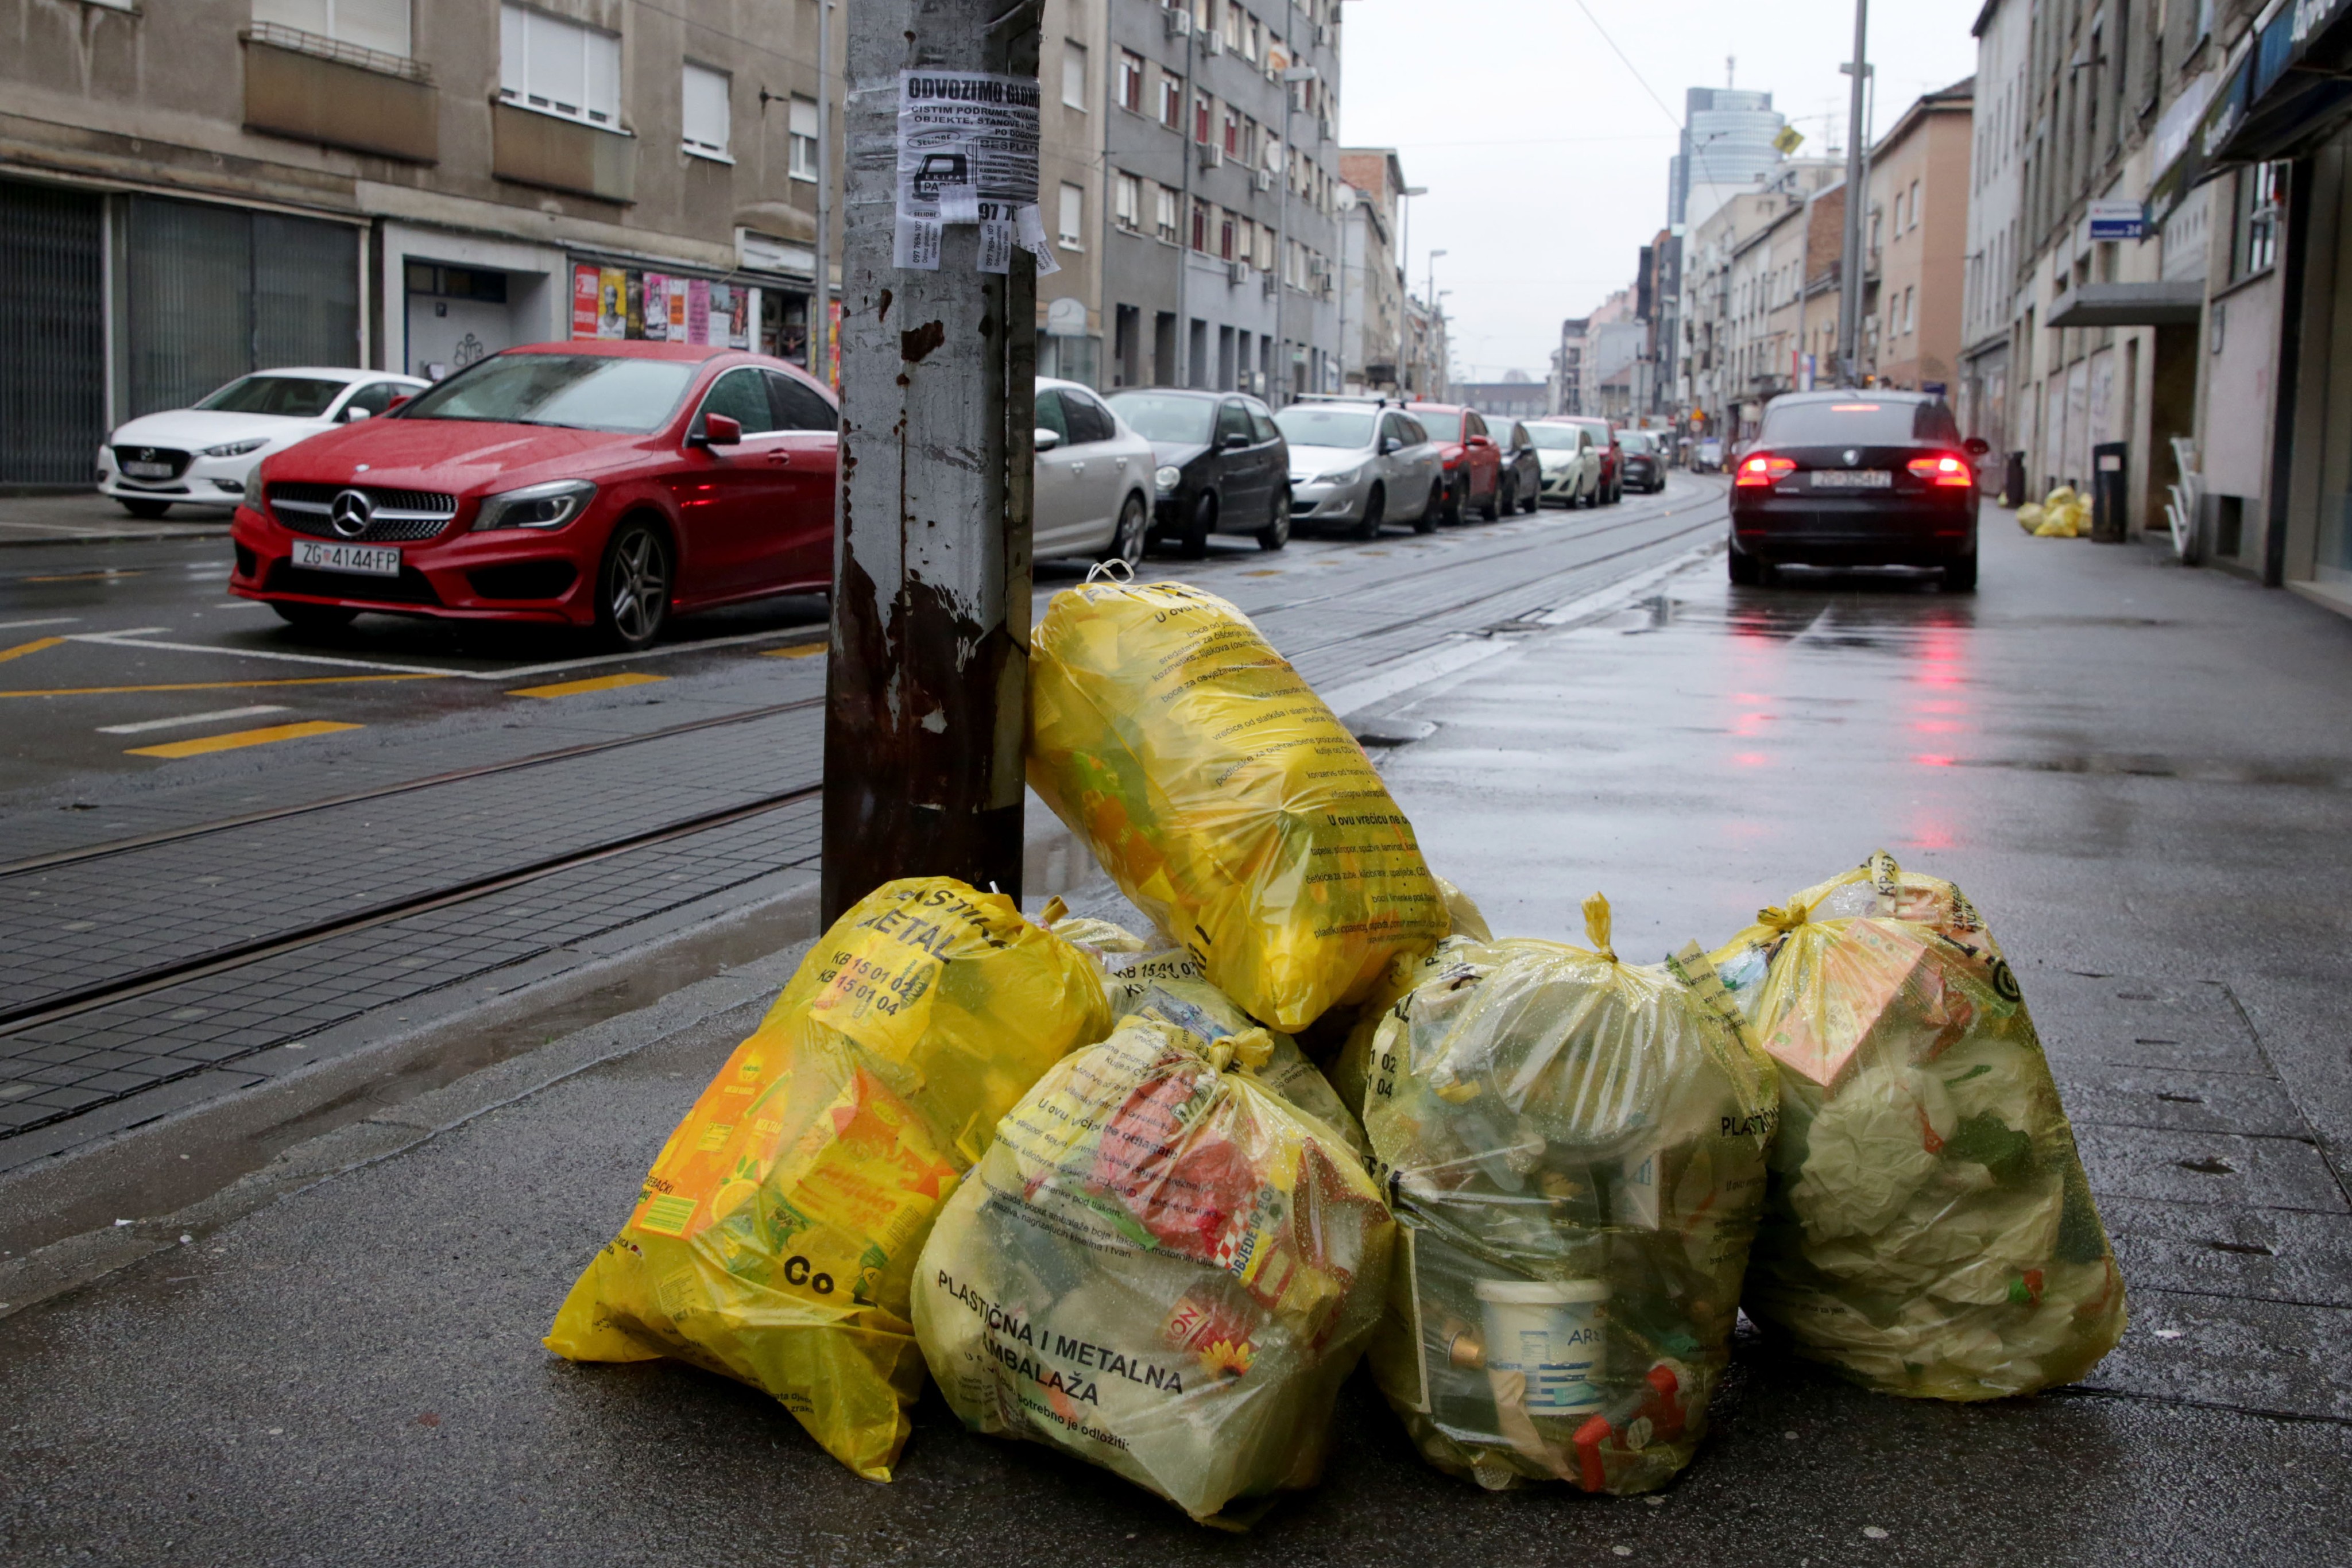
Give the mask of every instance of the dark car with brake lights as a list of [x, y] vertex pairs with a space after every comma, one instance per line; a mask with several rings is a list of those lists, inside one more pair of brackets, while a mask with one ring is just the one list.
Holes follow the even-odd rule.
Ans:
[[233, 524], [233, 593], [266, 602], [297, 628], [339, 628], [362, 612], [594, 627], [611, 645], [632, 650], [651, 643], [670, 614], [831, 584], [839, 412], [829, 392], [794, 365], [736, 350], [639, 341], [577, 341], [511, 349], [481, 360], [380, 416], [320, 434], [265, 460]]
[[1543, 475], [1539, 452], [1525, 423], [1516, 419], [1496, 418], [1489, 422], [1489, 432], [1498, 449], [1500, 476], [1497, 506], [1505, 515], [1518, 511], [1532, 514], [1538, 511], [1542, 500]]
[[1786, 393], [1768, 404], [1757, 439], [1737, 457], [1730, 497], [1729, 577], [1737, 584], [1762, 584], [1781, 566], [1900, 566], [1937, 569], [1947, 591], [1973, 591], [1978, 576], [1978, 460], [1990, 448], [1980, 438], [1963, 441], [1950, 408], [1936, 396], [1897, 391]]
[[1290, 537], [1292, 503], [1288, 446], [1265, 403], [1243, 394], [1167, 388], [1122, 391], [1105, 400], [1122, 420], [1154, 446], [1154, 536], [1192, 559], [1205, 555], [1210, 535], [1220, 533], [1250, 537], [1267, 551], [1282, 549]]

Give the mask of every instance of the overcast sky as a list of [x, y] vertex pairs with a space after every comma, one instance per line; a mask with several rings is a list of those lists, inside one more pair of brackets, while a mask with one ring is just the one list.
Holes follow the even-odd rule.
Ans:
[[[1576, 0], [1347, 0], [1341, 89], [1342, 140], [1349, 145], [1398, 147], [1408, 183], [1430, 189], [1410, 204], [1411, 277], [1415, 292], [1426, 291], [1431, 248], [1446, 250], [1435, 266], [1453, 326], [1455, 376], [1496, 380], [1512, 367], [1542, 377], [1562, 319], [1583, 314], [1633, 277], [1640, 248], [1665, 224], [1665, 188], [1685, 87], [1726, 85], [1726, 56], [1737, 57], [1734, 86], [1768, 90], [1807, 139], [1800, 156], [1843, 142], [1846, 78], [1837, 68], [1851, 55], [1853, 0], [1582, 0], [1633, 67], [1615, 55]], [[1885, 130], [1916, 96], [1973, 74], [1976, 50], [1969, 31], [1982, 0], [1881, 0], [1872, 9], [1869, 50], [1878, 86], [1875, 128]]]

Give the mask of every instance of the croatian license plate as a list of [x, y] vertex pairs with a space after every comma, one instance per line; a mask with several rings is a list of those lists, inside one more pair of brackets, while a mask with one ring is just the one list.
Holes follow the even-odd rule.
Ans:
[[131, 477], [158, 479], [173, 477], [173, 466], [165, 463], [131, 461], [121, 464], [122, 472]]
[[398, 577], [402, 559], [399, 549], [300, 540], [295, 542], [293, 561], [299, 567], [377, 577]]
[[1821, 470], [1811, 473], [1811, 487], [1815, 489], [1886, 489], [1892, 486], [1892, 473], [1885, 470]]

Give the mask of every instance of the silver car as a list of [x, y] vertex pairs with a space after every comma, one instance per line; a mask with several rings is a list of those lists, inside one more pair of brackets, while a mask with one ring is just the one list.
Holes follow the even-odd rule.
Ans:
[[1079, 557], [1139, 564], [1145, 553], [1156, 463], [1153, 446], [1119, 419], [1095, 393], [1079, 383], [1040, 377], [1035, 382], [1035, 445], [1033, 555], [1036, 558]]
[[1274, 417], [1288, 445], [1294, 528], [1345, 525], [1354, 538], [1375, 539], [1385, 522], [1410, 522], [1417, 533], [1433, 532], [1443, 510], [1444, 482], [1442, 454], [1421, 423], [1404, 410], [1367, 402], [1310, 401], [1291, 404]]
[[1595, 445], [1591, 429], [1585, 424], [1560, 420], [1530, 421], [1526, 428], [1537, 449], [1542, 477], [1541, 500], [1571, 507], [1600, 505], [1602, 496], [1604, 456], [1602, 449]]

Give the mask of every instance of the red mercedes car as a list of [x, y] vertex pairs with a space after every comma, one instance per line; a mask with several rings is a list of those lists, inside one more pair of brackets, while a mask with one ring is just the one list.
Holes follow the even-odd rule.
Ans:
[[739, 350], [640, 341], [583, 341], [515, 348], [482, 360], [375, 418], [327, 432], [265, 460], [235, 517], [232, 592], [266, 602], [298, 628], [340, 628], [362, 612], [593, 626], [610, 644], [631, 651], [650, 644], [670, 615], [775, 593], [830, 588], [838, 412], [829, 392], [793, 365]]
[[1502, 453], [1492, 438], [1481, 415], [1462, 405], [1412, 402], [1406, 408], [1425, 428], [1433, 443], [1439, 446], [1444, 476], [1444, 523], [1459, 525], [1470, 507], [1476, 506], [1486, 520], [1494, 520], [1498, 514]]

